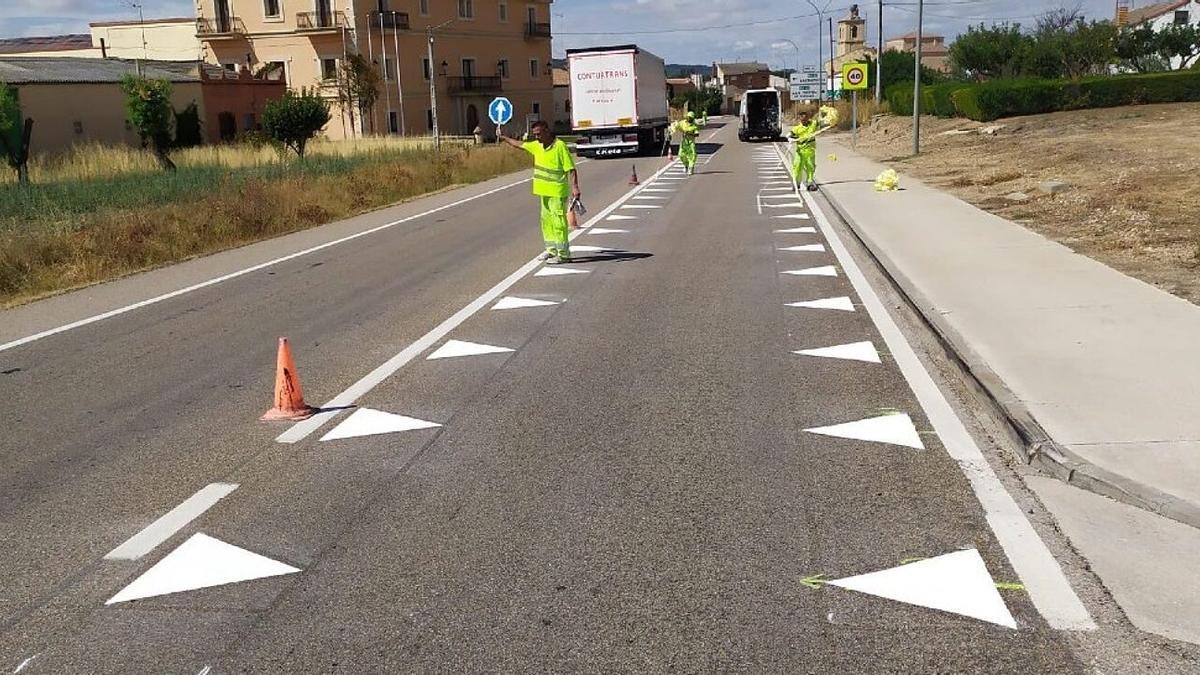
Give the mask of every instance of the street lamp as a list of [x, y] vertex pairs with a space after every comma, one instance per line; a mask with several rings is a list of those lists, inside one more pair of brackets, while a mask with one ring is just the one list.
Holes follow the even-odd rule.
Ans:
[[785, 43], [791, 46], [795, 50], [797, 59], [796, 63], [797, 69], [797, 73], [800, 69], [801, 63], [800, 64], [801, 59], [800, 50], [794, 41], [786, 38], [780, 38], [774, 46], [779, 46]]
[[920, 151], [920, 101], [921, 97], [922, 51], [923, 7], [923, 0], [918, 0], [916, 41], [915, 50], [915, 71], [913, 113], [913, 156], [918, 155]]
[[[434, 42], [434, 32], [458, 20], [454, 18], [434, 26], [427, 27], [427, 54], [429, 71], [431, 116], [432, 120], [432, 132], [435, 151], [440, 151], [440, 137], [438, 119], [436, 93], [436, 83], [437, 75], [434, 70], [433, 46]], [[447, 64], [443, 63], [442, 74], [444, 75]]]
[[[813, 0], [807, 0], [808, 4], [812, 7], [817, 16], [818, 30], [818, 70], [822, 72], [823, 52], [822, 40], [823, 26], [823, 10], [819, 9]], [[826, 84], [823, 80], [819, 89], [818, 104], [820, 105], [823, 100], [823, 94]], [[832, 64], [832, 52], [831, 54], [831, 66]]]

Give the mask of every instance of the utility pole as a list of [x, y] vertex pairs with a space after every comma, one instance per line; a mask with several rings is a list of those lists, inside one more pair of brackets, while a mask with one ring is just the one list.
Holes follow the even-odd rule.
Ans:
[[435, 152], [440, 151], [440, 140], [438, 124], [436, 92], [436, 78], [433, 51], [434, 35], [432, 26], [427, 29], [427, 48], [428, 70], [430, 90], [430, 98], [432, 125], [432, 130]]
[[918, 0], [916, 41], [915, 50], [915, 68], [913, 114], [913, 156], [918, 155], [920, 151], [920, 112], [921, 90], [922, 60], [923, 0]]
[[[823, 42], [822, 33], [824, 20], [823, 22], [822, 12], [816, 5], [813, 0], [807, 0], [808, 4], [812, 7], [817, 16], [818, 36], [817, 44], [818, 46], [818, 61], [817, 72], [823, 71], [823, 59], [822, 48]], [[823, 104], [824, 82], [819, 86], [818, 95], [818, 105]], [[822, 76], [821, 80], [824, 80], [824, 76]]]
[[831, 94], [830, 99], [832, 104], [835, 79], [835, 47], [832, 16], [828, 17], [828, 28], [830, 49], [829, 52], [830, 56], [829, 73], [829, 83]]
[[429, 63], [429, 73], [432, 125], [432, 129], [435, 151], [440, 151], [440, 141], [436, 95], [436, 77], [433, 48], [434, 40], [434, 32], [439, 29], [444, 27], [457, 20], [455, 17], [436, 26], [427, 27], [427, 35], [428, 41], [427, 52]]
[[883, 30], [883, 0], [878, 0], [877, 50], [876, 61], [875, 88], [875, 97], [877, 105], [882, 102], [882, 58], [884, 45]]
[[407, 135], [405, 117], [402, 84], [400, 55], [398, 37], [398, 24], [399, 18], [397, 12], [393, 12], [393, 38], [396, 68], [396, 85], [398, 97], [399, 117], [399, 129], [401, 137]]

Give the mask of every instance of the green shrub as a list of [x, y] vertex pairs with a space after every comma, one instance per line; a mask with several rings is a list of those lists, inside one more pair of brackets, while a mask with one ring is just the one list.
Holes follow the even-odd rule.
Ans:
[[884, 94], [889, 106], [894, 114], [911, 114], [913, 106], [913, 93], [914, 85], [912, 81], [903, 81], [891, 85], [886, 88]]
[[1139, 104], [1200, 101], [1200, 73], [1191, 71], [1107, 77], [1093, 77], [1075, 81], [1065, 80], [995, 80], [961, 88], [951, 92], [950, 97], [959, 114], [978, 121], [991, 121], [1001, 117], [1036, 114], [1064, 110], [1110, 107]]
[[953, 101], [952, 96], [955, 91], [971, 86], [968, 82], [951, 82], [922, 88], [922, 107], [924, 112], [943, 118], [950, 118], [959, 115], [958, 111]]

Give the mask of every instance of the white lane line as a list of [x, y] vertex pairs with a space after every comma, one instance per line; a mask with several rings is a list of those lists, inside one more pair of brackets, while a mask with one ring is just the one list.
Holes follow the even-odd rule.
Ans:
[[13, 672], [15, 675], [20, 673], [41, 654], [39, 653], [27, 658], [21, 662]]
[[[346, 407], [354, 405], [356, 401], [417, 356], [423, 353], [480, 310], [496, 300], [521, 279], [537, 268], [541, 264], [536, 258], [531, 260], [450, 317], [356, 382], [322, 406], [323, 411], [306, 420], [295, 424], [276, 438], [279, 443], [295, 443], [304, 439], [330, 420]], [[590, 219], [581, 228], [570, 233], [570, 241], [581, 235], [596, 223], [605, 219], [641, 190], [644, 186], [635, 186]], [[653, 180], [674, 166], [673, 160], [648, 179]]]
[[7, 350], [152, 305], [212, 286], [285, 262], [323, 250], [394, 227], [398, 225], [435, 214], [500, 192], [529, 182], [533, 179], [525, 179], [498, 187], [488, 191], [360, 232], [280, 257], [227, 274], [96, 315], [5, 343], [0, 344], [0, 352]]
[[855, 289], [948, 453], [959, 465], [984, 509], [986, 518], [1014, 569], [1022, 580], [1034, 605], [1052, 628], [1060, 630], [1090, 631], [1096, 629], [1096, 624], [1069, 584], [1059, 565], [996, 475], [980, 449], [921, 362], [817, 203], [807, 192], [800, 192], [850, 281]]
[[152, 550], [239, 487], [237, 484], [223, 483], [212, 483], [203, 488], [104, 556], [105, 560], [136, 560]]
[[208, 675], [211, 671], [211, 666], [205, 666], [202, 670], [197, 673], [197, 675]]

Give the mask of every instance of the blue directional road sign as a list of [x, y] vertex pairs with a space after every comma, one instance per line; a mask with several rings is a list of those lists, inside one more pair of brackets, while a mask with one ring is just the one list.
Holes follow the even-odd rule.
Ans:
[[497, 97], [488, 105], [488, 114], [492, 122], [498, 125], [503, 125], [508, 123], [513, 117], [513, 104], [505, 97]]

